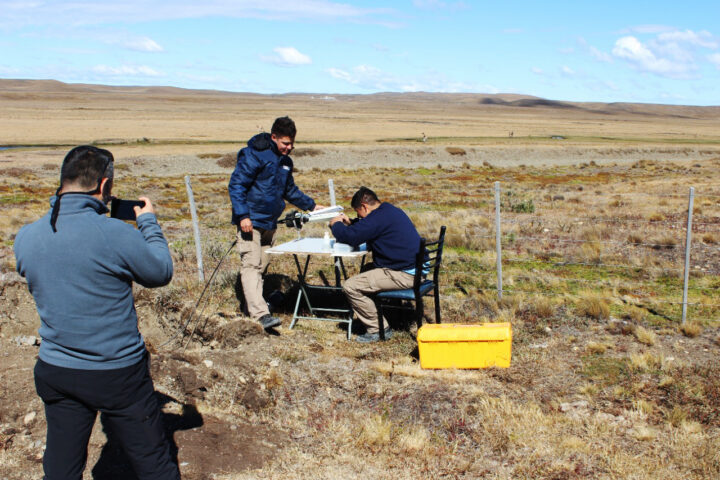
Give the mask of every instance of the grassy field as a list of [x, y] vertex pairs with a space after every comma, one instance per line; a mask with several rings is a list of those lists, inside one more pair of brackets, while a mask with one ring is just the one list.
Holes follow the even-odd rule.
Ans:
[[[203, 286], [199, 282], [183, 175], [168, 168], [161, 174], [150, 173], [156, 162], [173, 163], [171, 153], [118, 155], [116, 195], [129, 199], [145, 193], [154, 201], [175, 262], [175, 277], [167, 288], [135, 290], [140, 327], [153, 354], [153, 375], [183, 474], [187, 479], [348, 478], [706, 479], [720, 477], [720, 384], [717, 357], [720, 347], [720, 175], [720, 154], [700, 141], [683, 144], [688, 135], [665, 138], [640, 132], [628, 136], [619, 128], [589, 142], [607, 153], [605, 162], [578, 157], [570, 164], [539, 164], [531, 158], [506, 167], [497, 159], [484, 162], [487, 146], [470, 131], [464, 139], [428, 139], [445, 157], [426, 155], [420, 165], [347, 168], [311, 163], [331, 150], [378, 149], [381, 142], [356, 139], [357, 144], [312, 143], [298, 147], [296, 181], [309, 195], [327, 204], [327, 179], [334, 180], [338, 202], [348, 208], [351, 195], [362, 184], [408, 212], [423, 236], [434, 237], [442, 224], [448, 228], [441, 280], [442, 323], [512, 322], [513, 356], [510, 369], [427, 371], [419, 367], [414, 327], [401, 318], [392, 319], [398, 334], [385, 343], [365, 345], [345, 341], [345, 332], [332, 323], [301, 321], [293, 331], [288, 329], [297, 289], [295, 266], [290, 258], [273, 257], [265, 288], [286, 293], [277, 313], [284, 320], [278, 335], [268, 335], [239, 313], [237, 253], [228, 255], [197, 314], [189, 317]], [[16, 151], [3, 169], [0, 184], [0, 228], [3, 308], [0, 317], [0, 343], [5, 356], [0, 373], [0, 478], [40, 478], [45, 428], [41, 402], [34, 395], [31, 370], [38, 347], [16, 344], [18, 335], [36, 335], [38, 320], [26, 286], [15, 277], [11, 248], [17, 228], [43, 214], [56, 187], [58, 154], [28, 153], [34, 164], [17, 164], [23, 153]], [[211, 173], [193, 173], [192, 182], [201, 224], [206, 278], [234, 239], [226, 188], [233, 161], [225, 144], [185, 146]], [[98, 424], [91, 440], [87, 477], [133, 478]], [[689, 187], [695, 188], [687, 322], [680, 324]], [[500, 181], [503, 297], [497, 295], [494, 184]], [[653, 117], [643, 129], [654, 132], [683, 130], [681, 120]], [[311, 282], [331, 277], [330, 265], [311, 263]], [[321, 237], [326, 226], [310, 223], [301, 234]], [[407, 151], [391, 147], [388, 162], [402, 163]], [[295, 231], [279, 226], [276, 243], [294, 238]], [[532, 144], [515, 136], [493, 141]], [[433, 320], [433, 301], [427, 301], [426, 321]], [[400, 131], [386, 137], [408, 138]], [[546, 130], [563, 131], [550, 122]], [[540, 124], [541, 117], [523, 121]]]

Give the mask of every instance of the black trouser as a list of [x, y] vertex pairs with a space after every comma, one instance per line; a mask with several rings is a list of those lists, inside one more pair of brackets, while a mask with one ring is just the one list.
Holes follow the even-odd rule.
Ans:
[[178, 467], [171, 458], [168, 441], [162, 426], [160, 409], [154, 394], [154, 388], [149, 372], [147, 355], [137, 364], [124, 368], [108, 370], [83, 370], [58, 367], [38, 360], [34, 369], [36, 389], [44, 403], [47, 422], [47, 444], [43, 461], [45, 480], [66, 479], [81, 479], [86, 462], [88, 442], [98, 411], [103, 415], [103, 422], [111, 431], [107, 433], [120, 443], [131, 462], [133, 468], [139, 479], [179, 479]]

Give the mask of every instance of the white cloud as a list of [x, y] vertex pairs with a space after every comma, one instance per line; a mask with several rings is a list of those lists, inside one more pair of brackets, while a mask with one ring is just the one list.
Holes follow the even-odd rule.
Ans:
[[571, 68], [567, 66], [562, 66], [561, 69], [561, 73], [565, 76], [575, 76], [576, 74], [576, 72]]
[[379, 23], [387, 22], [386, 17], [399, 17], [398, 11], [388, 8], [362, 8], [346, 3], [341, 3], [328, 0], [310, 0], [299, 2], [292, 0], [276, 0], [272, 2], [262, 2], [255, 0], [206, 0], [199, 2], [192, 0], [163, 0], [155, 2], [150, 6], [146, 0], [126, 0], [122, 2], [91, 0], [80, 2], [69, 2], [62, 0], [32, 1], [20, 2], [16, 0], [0, 0], [0, 9], [3, 13], [0, 25], [10, 29], [30, 25], [45, 25], [52, 24], [68, 26], [91, 25], [105, 23], [135, 23], [174, 19], [214, 17], [245, 18], [255, 18], [268, 20], [307, 19], [319, 21], [361, 21]]
[[589, 46], [589, 51], [591, 56], [596, 59], [602, 62], [606, 62], [608, 63], [612, 62], [612, 57], [608, 54], [604, 52], [600, 51], [600, 50], [593, 46]]
[[625, 36], [617, 40], [612, 52], [614, 56], [625, 60], [634, 68], [640, 71], [665, 77], [678, 79], [695, 78], [699, 69], [697, 55], [701, 49], [708, 49], [715, 50], [720, 47], [720, 41], [713, 35], [706, 31], [678, 30], [662, 30], [653, 38], [644, 43], [634, 36]]
[[713, 35], [706, 31], [696, 32], [689, 30], [677, 31], [665, 32], [658, 35], [657, 40], [660, 43], [685, 43], [706, 48], [714, 49], [718, 48], [718, 42]]
[[676, 30], [675, 28], [666, 25], [652, 24], [645, 25], [639, 25], [624, 29], [621, 33], [654, 34]]
[[470, 84], [447, 79], [441, 73], [431, 72], [420, 78], [401, 78], [369, 65], [358, 65], [349, 70], [345, 70], [337, 68], [330, 68], [326, 70], [332, 77], [370, 91], [429, 92], [442, 92], [446, 93], [469, 92], [496, 93], [500, 91], [495, 87], [490, 85]]
[[663, 58], [657, 55], [646, 45], [641, 42], [634, 36], [626, 36], [617, 40], [612, 51], [613, 55], [617, 57], [625, 60], [640, 71], [671, 78], [688, 78], [697, 68], [692, 62], [687, 59], [681, 59], [675, 54], [673, 59]]
[[147, 66], [124, 65], [117, 67], [113, 67], [105, 65], [97, 65], [91, 69], [94, 73], [105, 76], [114, 76], [112, 77], [122, 76], [158, 77], [165, 74]]
[[160, 52], [164, 51], [163, 47], [150, 38], [146, 37], [141, 37], [137, 38], [128, 39], [120, 43], [124, 46], [124, 47], [134, 51], [145, 52]]
[[16, 76], [22, 71], [16, 67], [12, 67], [0, 65], [0, 75], [7, 76]]
[[448, 2], [440, 0], [413, 0], [413, 6], [420, 9], [433, 10], [442, 9], [461, 10], [465, 10], [469, 8], [467, 4], [464, 1]]
[[714, 53], [716, 54], [711, 54], [707, 57], [709, 61], [715, 65], [719, 70], [720, 68], [720, 53]]
[[350, 73], [346, 71], [336, 68], [332, 67], [327, 69], [327, 72], [334, 78], [345, 81], [349, 83], [355, 83], [355, 81]]
[[614, 91], [619, 91], [621, 90], [619, 86], [614, 82], [610, 81], [605, 81], [603, 82], [607, 89]]
[[328, 73], [334, 78], [372, 90], [389, 91], [396, 90], [401, 82], [399, 80], [375, 67], [366, 65], [359, 65], [353, 68], [351, 72], [336, 68], [328, 68]]
[[532, 67], [531, 70], [534, 74], [542, 76], [546, 74], [545, 73], [541, 68], [536, 67]]
[[311, 64], [312, 62], [310, 57], [300, 52], [295, 47], [277, 47], [273, 49], [276, 54], [268, 56], [261, 56], [261, 60], [281, 66], [286, 67], [291, 67]]

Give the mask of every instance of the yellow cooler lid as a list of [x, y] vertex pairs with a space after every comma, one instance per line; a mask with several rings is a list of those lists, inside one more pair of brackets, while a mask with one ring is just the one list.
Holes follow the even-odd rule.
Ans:
[[417, 336], [418, 342], [436, 342], [441, 341], [446, 342], [459, 341], [508, 341], [511, 337], [511, 324], [504, 321], [504, 323], [459, 324], [427, 324], [422, 326], [418, 331]]

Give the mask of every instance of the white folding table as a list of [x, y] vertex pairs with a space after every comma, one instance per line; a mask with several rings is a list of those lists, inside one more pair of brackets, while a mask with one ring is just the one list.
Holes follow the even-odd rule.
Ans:
[[[289, 329], [293, 328], [299, 319], [321, 320], [347, 324], [347, 337], [351, 339], [352, 315], [352, 310], [349, 305], [345, 308], [332, 308], [312, 305], [310, 297], [309, 290], [333, 293], [342, 292], [341, 281], [348, 278], [343, 262], [343, 258], [361, 258], [363, 263], [367, 251], [363, 249], [354, 249], [349, 245], [332, 241], [331, 245], [327, 245], [327, 240], [322, 238], [300, 238], [269, 248], [265, 253], [272, 254], [280, 254], [293, 255], [298, 272], [299, 289], [292, 320]], [[317, 285], [309, 285], [306, 281], [308, 267], [312, 256], [320, 256], [334, 259], [335, 279], [335, 286]], [[310, 312], [310, 316], [302, 316], [298, 314], [301, 298], [303, 297]], [[324, 312], [340, 314], [341, 318], [333, 317], [320, 317], [315, 312]], [[300, 254], [306, 257], [303, 267], [299, 259]]]

